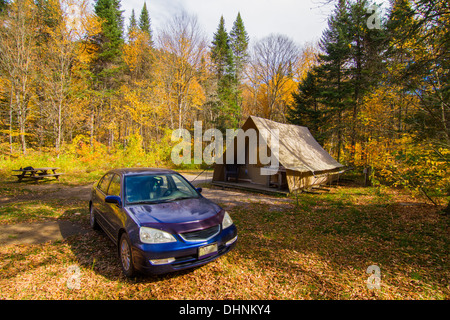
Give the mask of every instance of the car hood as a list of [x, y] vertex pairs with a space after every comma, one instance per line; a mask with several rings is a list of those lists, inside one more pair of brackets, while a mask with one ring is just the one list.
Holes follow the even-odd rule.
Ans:
[[156, 228], [168, 231], [173, 233], [188, 232], [213, 226], [221, 223], [225, 212], [220, 207], [204, 197], [186, 199], [165, 203], [134, 205], [126, 208], [139, 222], [140, 226], [144, 226]]

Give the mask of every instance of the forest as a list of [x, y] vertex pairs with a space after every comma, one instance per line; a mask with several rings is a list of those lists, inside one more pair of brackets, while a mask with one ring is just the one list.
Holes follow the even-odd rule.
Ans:
[[284, 34], [272, 34], [252, 42], [245, 28], [245, 18], [238, 13], [231, 30], [227, 31], [222, 17], [214, 34], [206, 36], [194, 13], [183, 13], [172, 17], [161, 30], [153, 30], [147, 4], [135, 9], [126, 22], [119, 0], [0, 0], [0, 162], [7, 169], [31, 159], [79, 163], [85, 167], [146, 165], [151, 166], [170, 166], [170, 151], [174, 144], [171, 138], [173, 130], [180, 128], [193, 130], [194, 121], [202, 121], [203, 129], [216, 128], [221, 130], [237, 128], [251, 115], [308, 127], [313, 135], [336, 160], [355, 170], [370, 169], [372, 184], [406, 188], [435, 204], [447, 204], [450, 191], [450, 105], [449, 69], [450, 65], [450, 5], [445, 0], [392, 0], [382, 9], [367, 0], [336, 0], [326, 28], [318, 42], [298, 44]]

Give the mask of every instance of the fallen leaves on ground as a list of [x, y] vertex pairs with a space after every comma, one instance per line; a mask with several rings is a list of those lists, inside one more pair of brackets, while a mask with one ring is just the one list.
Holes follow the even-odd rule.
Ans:
[[[276, 202], [248, 203], [233, 207], [230, 213], [239, 231], [238, 244], [232, 252], [200, 268], [161, 276], [143, 276], [129, 280], [121, 274], [116, 248], [103, 233], [92, 231], [63, 240], [37, 245], [9, 245], [0, 248], [0, 298], [5, 299], [450, 299], [448, 249], [449, 242], [448, 217], [440, 214], [439, 208], [418, 202], [396, 192], [379, 196], [369, 189], [340, 187], [323, 194], [299, 196], [299, 203], [284, 204], [279, 209]], [[381, 272], [380, 289], [367, 289], [369, 275], [365, 272], [370, 265], [377, 265]], [[79, 267], [78, 288], [67, 286], [75, 277], [69, 271], [71, 266]], [[87, 224], [87, 216], [80, 220]]]

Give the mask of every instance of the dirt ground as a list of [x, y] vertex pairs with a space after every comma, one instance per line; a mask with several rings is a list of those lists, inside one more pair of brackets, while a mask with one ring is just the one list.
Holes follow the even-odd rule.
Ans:
[[[89, 231], [89, 226], [79, 222], [59, 220], [41, 222], [0, 225], [0, 244], [34, 244], [43, 243], [50, 241], [61, 240], [73, 235], [84, 233]], [[0, 206], [8, 204], [39, 200], [39, 201], [54, 200], [77, 200], [86, 201], [87, 207], [90, 196], [91, 184], [82, 186], [69, 186], [57, 183], [49, 184], [27, 184], [25, 188], [29, 191], [25, 194], [0, 196]], [[222, 206], [226, 210], [238, 205], [249, 205], [252, 203], [260, 203], [273, 205], [274, 210], [279, 210], [292, 202], [292, 199], [271, 196], [253, 193], [249, 193], [227, 189], [203, 187], [202, 195]], [[210, 177], [204, 174], [200, 176], [193, 174], [184, 174], [184, 176], [196, 186], [205, 184], [210, 182]]]

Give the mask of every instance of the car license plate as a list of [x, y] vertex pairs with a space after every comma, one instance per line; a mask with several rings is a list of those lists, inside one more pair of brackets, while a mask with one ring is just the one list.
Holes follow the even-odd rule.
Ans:
[[218, 249], [217, 243], [215, 243], [210, 245], [204, 246], [199, 248], [199, 252], [198, 254], [199, 258], [201, 258], [215, 253], [219, 250]]

